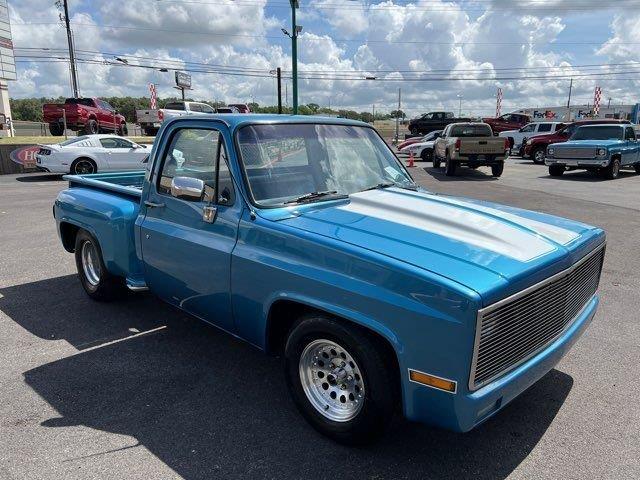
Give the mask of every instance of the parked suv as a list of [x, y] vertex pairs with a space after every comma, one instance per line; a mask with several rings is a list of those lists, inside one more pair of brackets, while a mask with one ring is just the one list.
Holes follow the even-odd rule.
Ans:
[[533, 162], [537, 164], [544, 164], [546, 152], [548, 146], [553, 143], [557, 143], [566, 142], [578, 127], [585, 125], [596, 124], [630, 124], [629, 120], [609, 119], [600, 120], [594, 119], [588, 120], [581, 120], [573, 122], [552, 134], [538, 136], [528, 139], [525, 145], [523, 156], [532, 158]]
[[424, 135], [433, 131], [442, 130], [448, 125], [453, 123], [466, 122], [472, 120], [468, 118], [456, 118], [453, 112], [430, 112], [420, 116], [420, 117], [410, 120], [408, 127], [411, 134], [414, 135]]
[[541, 135], [549, 134], [563, 128], [565, 124], [558, 122], [532, 122], [517, 130], [508, 130], [499, 133], [499, 136], [509, 140], [510, 148], [513, 150], [517, 150], [520, 155], [524, 152], [523, 147], [525, 143], [529, 138]]

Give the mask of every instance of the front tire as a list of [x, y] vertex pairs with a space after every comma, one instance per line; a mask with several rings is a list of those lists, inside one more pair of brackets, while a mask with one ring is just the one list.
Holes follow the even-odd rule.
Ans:
[[86, 231], [81, 229], [78, 232], [75, 243], [75, 258], [78, 274], [82, 285], [88, 296], [94, 300], [101, 301], [111, 301], [123, 295], [126, 290], [123, 279], [109, 273], [103, 261], [101, 249], [96, 239]]
[[549, 175], [554, 177], [558, 177], [563, 175], [565, 171], [565, 166], [563, 165], [550, 165], [549, 168]]
[[125, 122], [122, 122], [118, 128], [117, 131], [117, 135], [121, 136], [125, 136], [128, 135], [128, 130], [127, 126]]
[[422, 150], [421, 155], [420, 155], [422, 160], [426, 162], [431, 161], [433, 157], [433, 151], [430, 149], [426, 149], [426, 148]]
[[531, 156], [533, 163], [538, 164], [544, 164], [545, 159], [546, 155], [546, 152], [544, 147], [537, 147], [532, 151]]
[[604, 168], [602, 172], [605, 179], [614, 180], [619, 177], [621, 163], [619, 158], [615, 158], [610, 161], [608, 167]]
[[312, 314], [301, 318], [288, 337], [285, 350], [285, 375], [293, 400], [303, 416], [319, 432], [341, 443], [350, 444], [370, 443], [381, 435], [390, 422], [396, 403], [396, 386], [390, 361], [380, 341], [361, 328], [322, 314]]

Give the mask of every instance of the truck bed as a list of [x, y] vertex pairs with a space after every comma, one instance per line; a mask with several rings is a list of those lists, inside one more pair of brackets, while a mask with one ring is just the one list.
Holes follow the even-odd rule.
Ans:
[[83, 175], [66, 175], [62, 178], [69, 181], [69, 187], [83, 186], [94, 189], [118, 193], [140, 200], [145, 173], [145, 171], [128, 171], [124, 172]]

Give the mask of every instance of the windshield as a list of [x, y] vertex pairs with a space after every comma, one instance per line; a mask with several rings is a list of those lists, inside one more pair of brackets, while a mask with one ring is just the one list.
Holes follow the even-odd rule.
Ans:
[[[347, 195], [371, 188], [393, 185], [410, 188], [415, 184], [388, 147], [373, 129], [365, 127], [323, 124], [276, 124], [272, 125], [251, 125], [239, 129], [238, 138], [242, 162], [251, 193], [255, 202], [263, 206], [280, 206], [306, 194], [322, 192], [338, 195]], [[331, 199], [331, 196], [317, 197], [317, 201]]]
[[455, 137], [488, 137], [493, 136], [492, 132], [489, 126], [484, 124], [479, 124], [477, 125], [457, 125], [452, 127], [450, 134], [450, 136]]
[[619, 126], [590, 126], [588, 127], [578, 127], [570, 140], [619, 140], [623, 139], [624, 129]]

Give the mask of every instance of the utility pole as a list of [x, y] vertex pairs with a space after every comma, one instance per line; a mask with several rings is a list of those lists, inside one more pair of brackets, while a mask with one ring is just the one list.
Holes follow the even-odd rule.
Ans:
[[281, 81], [281, 68], [277, 67], [276, 71], [277, 79], [277, 86], [278, 108], [278, 114], [282, 114], [282, 102]]
[[607, 108], [610, 108], [612, 98], [610, 96], [608, 99], [608, 103]]
[[375, 124], [375, 104], [373, 104], [372, 107], [372, 118], [373, 116], [372, 124]]
[[79, 96], [78, 91], [77, 73], [76, 68], [74, 48], [70, 24], [68, 8], [68, 0], [62, 0], [64, 9], [64, 19], [67, 33], [69, 53], [71, 74], [72, 85], [73, 95], [76, 99]]
[[569, 92], [567, 104], [568, 114], [567, 120], [570, 121], [571, 119], [570, 100], [571, 102], [572, 86], [573, 80], [571, 77], [570, 81]]
[[396, 117], [396, 123], [395, 140], [396, 144], [399, 140], [399, 121], [401, 106], [401, 88], [398, 88], [398, 107]]
[[290, 0], [292, 15], [292, 30], [291, 34], [292, 46], [292, 88], [293, 114], [298, 115], [298, 83], [297, 60], [297, 40], [299, 29], [296, 23], [296, 10], [299, 6], [298, 0]]

